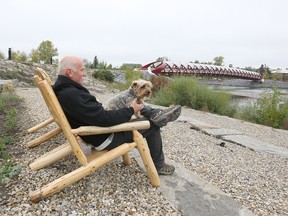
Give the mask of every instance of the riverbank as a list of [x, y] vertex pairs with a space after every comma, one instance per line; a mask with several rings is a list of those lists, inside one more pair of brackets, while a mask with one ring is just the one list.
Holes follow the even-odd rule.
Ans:
[[[63, 142], [63, 137], [59, 136], [33, 149], [28, 149], [24, 146], [28, 141], [51, 129], [51, 127], [37, 133], [22, 135], [17, 143], [19, 153], [16, 159], [18, 164], [22, 166], [22, 170], [17, 181], [7, 186], [8, 195], [1, 200], [1, 215], [30, 215], [34, 214], [59, 215], [79, 214], [90, 215], [109, 215], [122, 213], [129, 215], [182, 215], [181, 210], [167, 199], [161, 189], [152, 188], [145, 174], [137, 164], [133, 163], [132, 167], [125, 167], [116, 162], [102, 168], [84, 179], [59, 193], [36, 204], [31, 203], [28, 198], [29, 192], [76, 168], [79, 164], [73, 158], [65, 159], [45, 169], [36, 172], [30, 170], [29, 164], [40, 155]], [[287, 214], [288, 175], [287, 171], [288, 163], [287, 158], [259, 151], [254, 151], [225, 140], [225, 147], [219, 146], [223, 140], [194, 129], [188, 122], [180, 120], [170, 123], [161, 129], [165, 155], [167, 159], [181, 165], [202, 179], [207, 181], [250, 210], [256, 215], [283, 215]], [[183, 107], [181, 115], [212, 125], [241, 132], [242, 134], [267, 143], [287, 148], [288, 132], [231, 118], [220, 116]], [[21, 111], [21, 117], [18, 124], [23, 131], [50, 117], [37, 88], [17, 88], [17, 94], [23, 98], [26, 109]], [[90, 87], [92, 93], [101, 101], [105, 101], [114, 93], [96, 83], [97, 88]]]
[[208, 78], [204, 78], [202, 79], [198, 79], [198, 83], [206, 84], [206, 85], [225, 86], [244, 87], [253, 89], [254, 88], [275, 88], [288, 89], [288, 82], [279, 81], [273, 80], [266, 80], [263, 82], [249, 80], [239, 79], [220, 79], [214, 78], [206, 79]]

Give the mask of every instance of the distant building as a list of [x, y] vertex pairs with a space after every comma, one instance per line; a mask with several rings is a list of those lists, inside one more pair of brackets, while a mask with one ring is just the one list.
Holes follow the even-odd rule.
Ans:
[[278, 68], [276, 69], [271, 69], [271, 73], [280, 73], [287, 74], [288, 72], [288, 68]]

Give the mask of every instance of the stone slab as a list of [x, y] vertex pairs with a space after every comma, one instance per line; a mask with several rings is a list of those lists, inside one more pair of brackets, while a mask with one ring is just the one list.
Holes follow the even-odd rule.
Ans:
[[[230, 216], [253, 216], [252, 212], [230, 197], [219, 189], [208, 182], [202, 179], [195, 174], [185, 168], [180, 164], [166, 158], [166, 163], [173, 164], [176, 168], [175, 173], [170, 176], [160, 176], [161, 184], [160, 189], [164, 197], [176, 208], [181, 211], [181, 215], [186, 215], [213, 216], [217, 215]], [[137, 158], [135, 158], [138, 164], [144, 169], [144, 166], [140, 157]]]
[[198, 130], [202, 129], [201, 130], [205, 128], [218, 128], [210, 124], [199, 121], [190, 117], [184, 116], [181, 115], [177, 120], [177, 121], [188, 122], [192, 127], [193, 128]]
[[283, 147], [281, 147], [266, 143], [260, 141], [252, 138], [245, 135], [224, 135], [226, 136], [221, 136], [221, 139], [239, 144], [240, 145], [250, 148], [256, 151], [261, 151], [272, 154], [282, 156], [288, 158], [288, 149]]
[[207, 134], [218, 137], [220, 136], [229, 135], [235, 135], [239, 134], [238, 135], [242, 134], [242, 133], [236, 130], [229, 129], [219, 128], [203, 128], [200, 130]]

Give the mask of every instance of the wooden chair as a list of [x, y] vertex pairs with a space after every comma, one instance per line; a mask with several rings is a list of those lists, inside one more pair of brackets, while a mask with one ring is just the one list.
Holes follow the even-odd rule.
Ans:
[[[53, 137], [62, 132], [62, 130], [58, 125], [56, 128], [46, 133], [41, 136], [34, 139], [30, 141], [25, 145], [29, 148], [31, 148], [37, 146], [42, 143], [48, 140]], [[37, 125], [30, 128], [25, 132], [29, 133], [32, 133], [53, 123], [55, 123], [54, 117], [53, 116], [42, 122]], [[50, 86], [52, 86], [52, 82], [51, 79], [47, 73], [41, 68], [37, 67], [35, 70], [36, 74], [37, 74], [39, 79], [42, 80], [46, 80]]]
[[[32, 202], [38, 202], [44, 198], [52, 195], [80, 180], [91, 173], [95, 171], [100, 167], [122, 156], [124, 165], [129, 165], [132, 163], [128, 153], [135, 148], [138, 150], [142, 159], [152, 186], [160, 187], [160, 180], [156, 169], [152, 160], [148, 146], [146, 141], [143, 137], [137, 130], [146, 129], [150, 126], [149, 121], [145, 121], [129, 122], [109, 127], [83, 126], [72, 130], [71, 127], [51, 86], [46, 79], [40, 78], [37, 74], [34, 77], [35, 82], [39, 85], [40, 90], [49, 110], [52, 115], [54, 120], [57, 124], [62, 129], [67, 142], [40, 157], [30, 164], [30, 169], [37, 170], [46, 167], [55, 162], [71, 154], [74, 154], [82, 166], [79, 168], [69, 173], [39, 189], [30, 193], [30, 198]], [[118, 132], [120, 131], [133, 131], [133, 142], [129, 143], [125, 143], [109, 151], [100, 151], [92, 150], [91, 154], [86, 156], [79, 146], [80, 142], [79, 135], [105, 134], [106, 133]]]

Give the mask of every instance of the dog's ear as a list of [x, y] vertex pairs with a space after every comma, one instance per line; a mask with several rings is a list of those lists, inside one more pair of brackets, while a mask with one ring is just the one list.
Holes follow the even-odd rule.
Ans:
[[138, 84], [137, 80], [136, 80], [132, 82], [131, 87], [133, 89], [135, 89], [136, 88]]

